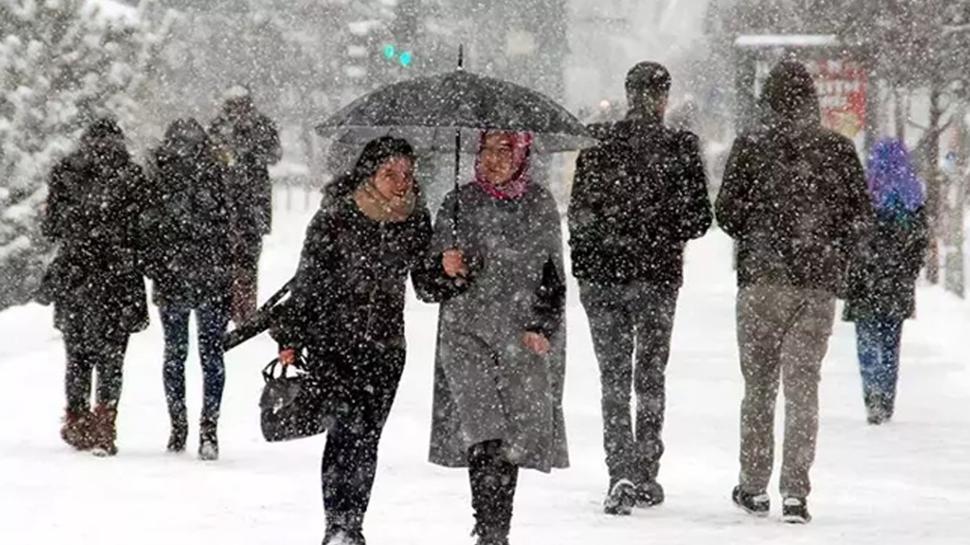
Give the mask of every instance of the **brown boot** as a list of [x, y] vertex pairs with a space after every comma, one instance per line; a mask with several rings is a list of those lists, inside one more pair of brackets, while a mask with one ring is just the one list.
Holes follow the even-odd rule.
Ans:
[[92, 434], [93, 417], [88, 411], [66, 411], [61, 430], [61, 436], [65, 443], [78, 450], [83, 451], [91, 449], [94, 445]]
[[93, 439], [93, 446], [92, 453], [97, 456], [113, 456], [117, 454], [117, 448], [115, 444], [116, 436], [116, 422], [117, 412], [116, 408], [100, 405], [95, 408], [94, 414]]

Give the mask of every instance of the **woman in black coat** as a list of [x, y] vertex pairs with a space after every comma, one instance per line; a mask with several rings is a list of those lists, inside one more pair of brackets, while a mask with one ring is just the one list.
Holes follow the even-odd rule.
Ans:
[[293, 362], [297, 354], [305, 350], [311, 371], [319, 374], [338, 408], [334, 425], [329, 429], [322, 464], [323, 499], [327, 518], [326, 544], [363, 545], [362, 525], [376, 471], [378, 444], [381, 432], [392, 405], [405, 362], [404, 307], [408, 274], [416, 284], [423, 273], [431, 234], [430, 216], [418, 193], [413, 177], [414, 153], [407, 141], [385, 137], [368, 143], [351, 173], [338, 179], [327, 188], [324, 202], [309, 226], [287, 313], [272, 332], [281, 347], [280, 360], [285, 364]]
[[142, 227], [153, 242], [145, 257], [147, 274], [153, 281], [153, 299], [159, 309], [165, 337], [164, 384], [171, 424], [168, 449], [171, 453], [185, 450], [188, 427], [185, 400], [185, 362], [188, 351], [189, 316], [195, 311], [199, 341], [199, 350], [204, 378], [204, 400], [200, 424], [199, 458], [214, 461], [218, 456], [217, 425], [225, 379], [223, 338], [229, 318], [231, 275], [231, 239], [228, 195], [223, 170], [216, 160], [213, 148], [203, 127], [194, 118], [174, 121], [167, 130], [164, 142], [153, 154], [152, 184], [155, 191], [151, 209], [145, 216]]
[[876, 215], [876, 226], [868, 243], [850, 268], [846, 318], [856, 323], [859, 361], [863, 384], [864, 397], [869, 423], [878, 425], [890, 419], [894, 412], [899, 366], [901, 335], [904, 321], [912, 317], [915, 310], [915, 283], [923, 263], [928, 243], [928, 230], [922, 185], [915, 174], [904, 145], [894, 139], [878, 142], [870, 155], [868, 167], [868, 183]]
[[[63, 334], [67, 354], [66, 385], [67, 408], [61, 433], [66, 443], [80, 450], [92, 449], [99, 455], [116, 455], [116, 418], [122, 383], [122, 366], [130, 335], [147, 327], [148, 320], [145, 288], [139, 261], [140, 249], [138, 223], [145, 202], [147, 185], [141, 168], [131, 161], [121, 129], [112, 119], [102, 119], [93, 123], [82, 136], [78, 150], [56, 165], [51, 174], [43, 228], [44, 235], [58, 244], [57, 256], [47, 271], [40, 296], [41, 302], [53, 302], [55, 311], [55, 325]], [[89, 407], [93, 373], [97, 369], [97, 404], [92, 414]]]

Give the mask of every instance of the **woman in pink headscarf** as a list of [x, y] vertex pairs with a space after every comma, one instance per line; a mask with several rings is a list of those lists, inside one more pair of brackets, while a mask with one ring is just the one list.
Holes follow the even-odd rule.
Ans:
[[479, 545], [507, 545], [519, 467], [547, 471], [568, 466], [562, 406], [565, 361], [564, 301], [561, 222], [555, 201], [546, 188], [532, 181], [530, 169], [532, 134], [488, 131], [481, 138], [473, 182], [448, 195], [438, 213], [431, 257], [441, 266], [438, 281], [418, 289], [423, 300], [441, 303], [436, 361], [431, 461], [446, 467], [468, 467]]

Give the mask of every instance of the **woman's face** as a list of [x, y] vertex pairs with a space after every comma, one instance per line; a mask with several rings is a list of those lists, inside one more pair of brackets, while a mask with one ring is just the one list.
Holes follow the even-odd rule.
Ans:
[[413, 161], [406, 157], [392, 157], [383, 163], [374, 176], [373, 184], [377, 191], [388, 198], [404, 198], [412, 191], [414, 186]]
[[480, 162], [482, 171], [488, 182], [495, 186], [502, 186], [509, 182], [515, 172], [514, 157], [514, 145], [510, 138], [500, 133], [486, 135], [480, 155]]

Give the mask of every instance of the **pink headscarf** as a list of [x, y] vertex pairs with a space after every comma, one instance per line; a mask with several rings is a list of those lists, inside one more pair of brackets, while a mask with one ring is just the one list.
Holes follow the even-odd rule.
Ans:
[[[533, 138], [532, 133], [495, 131], [482, 133], [475, 165], [475, 182], [477, 186], [494, 198], [501, 200], [513, 200], [523, 196], [531, 182], [530, 168], [530, 157]], [[512, 148], [513, 154], [513, 174], [509, 181], [501, 186], [494, 185], [486, 177], [481, 159], [482, 152], [485, 146], [486, 137], [492, 134], [500, 134]]]

